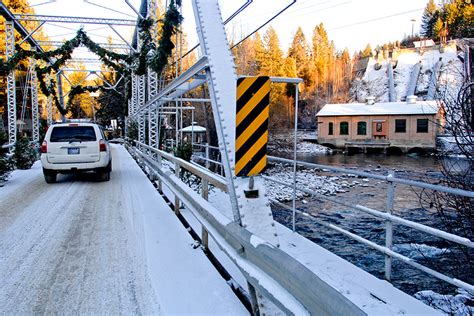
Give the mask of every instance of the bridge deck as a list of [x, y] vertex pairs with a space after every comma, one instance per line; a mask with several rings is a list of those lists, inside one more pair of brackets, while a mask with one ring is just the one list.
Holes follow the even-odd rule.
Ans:
[[44, 182], [40, 165], [36, 163], [32, 170], [14, 172], [11, 178], [0, 192], [0, 314], [22, 313], [141, 314], [187, 314], [191, 313], [210, 314], [248, 314], [200, 250], [191, 248], [193, 241], [126, 151], [120, 146], [113, 146], [113, 170], [110, 182], [95, 182], [92, 176], [84, 175], [78, 179], [71, 175], [60, 175], [56, 184], [48, 185]]

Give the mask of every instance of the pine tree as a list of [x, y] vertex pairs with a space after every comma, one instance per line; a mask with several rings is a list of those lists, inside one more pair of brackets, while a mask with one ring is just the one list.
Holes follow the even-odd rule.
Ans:
[[307, 88], [311, 87], [314, 81], [309, 60], [309, 48], [304, 34], [301, 27], [299, 27], [293, 38], [292, 43], [288, 51], [288, 57], [293, 58], [295, 63], [296, 69], [296, 76], [303, 79], [303, 86]]
[[16, 168], [19, 169], [30, 169], [33, 164], [37, 158], [37, 153], [34, 147], [32, 146], [27, 138], [18, 136], [13, 156], [13, 160]]
[[448, 31], [448, 35], [452, 38], [468, 37], [472, 37], [472, 28], [474, 24], [473, 18], [474, 14], [474, 8], [469, 0], [452, 0], [449, 2], [444, 4], [443, 8], [443, 12], [447, 25]]
[[253, 40], [254, 44], [255, 63], [254, 67], [255, 71], [255, 74], [262, 74], [262, 70], [264, 62], [266, 57], [265, 54], [266, 54], [264, 45], [261, 37], [259, 33], [257, 32], [256, 32]]
[[361, 53], [361, 56], [359, 57], [363, 58], [367, 57], [371, 57], [373, 56], [373, 52], [370, 44], [370, 42]]
[[441, 18], [442, 17], [438, 17], [433, 27], [433, 35], [434, 39], [439, 40], [443, 34], [444, 26], [444, 24]]
[[278, 36], [274, 28], [273, 27], [269, 27], [264, 36], [265, 56], [261, 71], [263, 75], [274, 76], [283, 76], [282, 63], [283, 65], [283, 52], [280, 47]]
[[316, 85], [324, 85], [326, 82], [326, 77], [327, 67], [329, 59], [330, 44], [328, 38], [327, 33], [322, 23], [318, 24], [313, 31], [312, 43], [313, 53], [313, 62], [315, 67], [316, 77]]
[[434, 1], [435, 0], [429, 0], [429, 1], [425, 8], [422, 16], [421, 31], [421, 35], [429, 38], [433, 37], [433, 31], [434, 25], [437, 19], [439, 14], [439, 10]]

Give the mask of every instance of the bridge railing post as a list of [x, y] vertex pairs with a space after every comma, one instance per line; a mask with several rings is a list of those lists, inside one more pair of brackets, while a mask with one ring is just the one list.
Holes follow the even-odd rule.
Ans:
[[[158, 165], [161, 170], [162, 167], [162, 158], [160, 154], [156, 154], [156, 157]], [[163, 192], [162, 188], [162, 184], [161, 177], [157, 176], [158, 186], [158, 188], [159, 192]]]
[[205, 159], [206, 157], [205, 165], [206, 169], [209, 169], [210, 165], [209, 158], [210, 160], [209, 155], [209, 145], [207, 142], [205, 145]]
[[[179, 212], [180, 205], [180, 201], [177, 195], [175, 195], [174, 212], [175, 210], [176, 215], [179, 215], [180, 211]], [[175, 162], [174, 165], [175, 172], [175, 176], [179, 178], [180, 176], [180, 169], [181, 169], [179, 164], [177, 163], [179, 162]]]
[[[201, 187], [202, 185], [201, 192], [201, 196], [206, 200], [208, 200], [209, 186], [208, 180], [203, 178], [201, 180]], [[203, 226], [202, 227], [202, 236], [201, 241], [202, 239], [202, 244], [207, 250], [208, 246], [208, 233], [207, 229]], [[208, 149], [208, 147], [205, 148]]]
[[[387, 191], [387, 199], [386, 212], [391, 215], [393, 211], [394, 201], [395, 188], [395, 184], [391, 181], [389, 181]], [[385, 224], [386, 228], [386, 239], [385, 243], [386, 247], [392, 250], [393, 242], [393, 224], [391, 220], [386, 220]], [[391, 281], [392, 259], [391, 255], [385, 255], [385, 277], [387, 281]], [[394, 177], [394, 172], [390, 170], [388, 178]]]

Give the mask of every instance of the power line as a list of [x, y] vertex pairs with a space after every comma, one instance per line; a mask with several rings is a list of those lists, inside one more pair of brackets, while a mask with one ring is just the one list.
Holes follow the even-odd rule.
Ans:
[[329, 31], [336, 30], [353, 26], [362, 24], [369, 23], [393, 17], [402, 15], [419, 11], [423, 10], [425, 8], [421, 8], [419, 9], [411, 10], [403, 12], [393, 14], [381, 17], [371, 19], [357, 22], [341, 26], [329, 29]]
[[[305, 16], [316, 12], [320, 12], [332, 9], [341, 6], [346, 5], [352, 2], [352, 0], [347, 0], [347, 1], [335, 4], [333, 4], [329, 6], [321, 8], [317, 8], [314, 10], [305, 10], [304, 13], [297, 13], [303, 9], [314, 8], [320, 5], [325, 4], [327, 2], [314, 4], [306, 7], [301, 7], [297, 10], [294, 10], [290, 12], [288, 9], [284, 16], [287, 17], [298, 14], [298, 17]], [[249, 18], [242, 19], [240, 20], [241, 24], [247, 25], [248, 26], [250, 25], [249, 21], [253, 21], [256, 19], [253, 17], [247, 17]], [[270, 15], [276, 14], [279, 10], [274, 10]]]
[[268, 24], [273, 20], [276, 18], [294, 4], [298, 0], [293, 0], [293, 2], [292, 2], [285, 7], [265, 22], [262, 24], [249, 34], [238, 42], [239, 43], [234, 44], [231, 48], [232, 49], [237, 46], [257, 32], [262, 28]]

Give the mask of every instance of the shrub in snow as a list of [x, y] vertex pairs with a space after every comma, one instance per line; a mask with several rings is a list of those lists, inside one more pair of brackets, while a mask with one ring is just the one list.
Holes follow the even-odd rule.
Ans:
[[29, 140], [25, 137], [18, 137], [17, 140], [13, 156], [13, 160], [14, 164], [17, 169], [29, 169], [37, 159], [37, 150], [34, 144], [30, 144]]
[[130, 121], [128, 122], [127, 131], [127, 137], [133, 140], [137, 140], [138, 138], [138, 123], [134, 121]]
[[192, 152], [192, 147], [191, 143], [187, 142], [185, 143], [183, 143], [177, 146], [174, 151], [175, 156], [187, 161], [189, 161], [191, 160]]
[[[10, 172], [12, 168], [10, 160], [7, 156], [7, 154], [6, 156], [7, 150], [3, 149], [0, 148], [0, 185], [1, 187], [2, 183], [6, 181]], [[7, 142], [7, 137], [5, 133], [4, 132], [0, 132], [0, 146], [1, 146]]]

